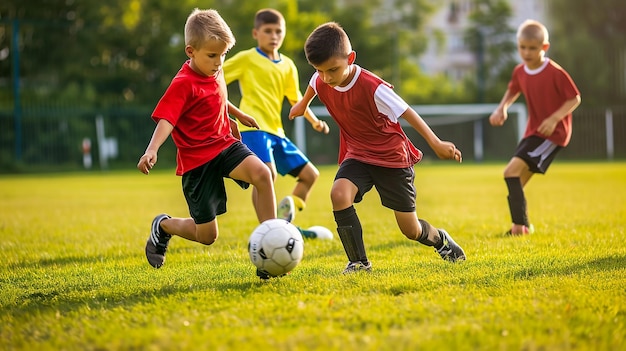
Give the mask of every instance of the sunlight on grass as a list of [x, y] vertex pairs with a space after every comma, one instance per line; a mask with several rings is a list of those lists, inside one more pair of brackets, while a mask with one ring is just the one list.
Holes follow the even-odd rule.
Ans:
[[[249, 193], [227, 180], [228, 213], [219, 217], [220, 238], [210, 247], [173, 237], [165, 266], [157, 271], [145, 262], [144, 247], [152, 218], [163, 211], [175, 216], [188, 216], [179, 180], [171, 170], [154, 171], [147, 177], [135, 172], [120, 172], [42, 176], [0, 177], [0, 249], [4, 255], [0, 271], [0, 334], [4, 347], [13, 350], [191, 349], [224, 350], [272, 349], [277, 350], [445, 350], [449, 349], [522, 350], [620, 349], [626, 347], [626, 248], [624, 244], [626, 221], [626, 163], [555, 163], [547, 176], [535, 176], [526, 189], [530, 215], [537, 232], [531, 236], [512, 238], [503, 235], [510, 225], [501, 165], [454, 165], [436, 163], [417, 165], [418, 215], [439, 227], [446, 228], [467, 253], [468, 261], [455, 265], [442, 261], [433, 249], [408, 240], [398, 231], [392, 212], [382, 207], [374, 190], [356, 208], [363, 224], [366, 246], [374, 268], [371, 274], [340, 275], [347, 260], [340, 241], [306, 240], [303, 262], [286, 277], [260, 282], [247, 255], [247, 238], [257, 224]], [[305, 211], [296, 216], [295, 224], [304, 227], [320, 224], [336, 232], [328, 195], [336, 167], [325, 166]], [[279, 200], [291, 190], [294, 178], [278, 178], [276, 189]]]

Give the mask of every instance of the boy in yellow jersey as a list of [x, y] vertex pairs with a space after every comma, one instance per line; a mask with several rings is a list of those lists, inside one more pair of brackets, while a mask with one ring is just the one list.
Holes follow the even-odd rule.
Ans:
[[[272, 9], [261, 9], [256, 13], [254, 27], [252, 34], [257, 41], [257, 47], [242, 51], [225, 61], [223, 68], [227, 85], [237, 80], [242, 96], [239, 108], [247, 114], [254, 116], [259, 125], [259, 129], [250, 128], [240, 123], [239, 128], [241, 132], [242, 141], [270, 168], [274, 181], [278, 173], [284, 175], [288, 174], [296, 178], [297, 182], [291, 194], [283, 199], [278, 205], [277, 216], [290, 222], [294, 220], [296, 211], [304, 209], [308, 197], [319, 175], [318, 170], [295, 144], [286, 137], [283, 127], [281, 116], [282, 105], [285, 97], [292, 106], [303, 97], [299, 87], [298, 71], [292, 60], [279, 52], [285, 36], [286, 28], [284, 17], [279, 11]], [[309, 108], [304, 115], [316, 131], [328, 134], [329, 130], [327, 123], [317, 118]], [[257, 200], [258, 194], [257, 189], [253, 187], [252, 198], [254, 206], [258, 206]]]

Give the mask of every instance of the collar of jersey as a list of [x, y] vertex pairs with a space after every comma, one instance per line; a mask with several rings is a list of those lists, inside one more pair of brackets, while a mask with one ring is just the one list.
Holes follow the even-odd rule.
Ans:
[[[258, 47], [256, 47], [256, 51], [263, 56], [269, 59], [268, 55], [264, 52]], [[269, 60], [273, 62], [273, 63], [277, 63], [281, 62], [282, 59], [280, 53], [278, 53], [279, 57], [279, 59], [275, 60]]]
[[352, 65], [355, 67], [355, 72], [354, 76], [350, 82], [345, 86], [335, 86], [334, 89], [341, 92], [345, 92], [349, 90], [353, 87], [357, 80], [361, 72], [361, 67], [355, 64]]
[[549, 58], [545, 58], [544, 63], [539, 67], [535, 69], [530, 69], [525, 65], [524, 64], [524, 69], [527, 74], [531, 75], [535, 75], [541, 73], [543, 70], [548, 64], [550, 60]]

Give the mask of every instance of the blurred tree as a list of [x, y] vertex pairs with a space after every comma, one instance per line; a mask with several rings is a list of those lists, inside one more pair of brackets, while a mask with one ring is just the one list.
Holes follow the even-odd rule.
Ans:
[[508, 25], [508, 21], [512, 15], [512, 10], [508, 1], [504, 0], [477, 0], [473, 11], [470, 15], [471, 26], [466, 30], [465, 39], [471, 49], [476, 55], [478, 65], [475, 79], [469, 79], [466, 83], [467, 89], [477, 92], [473, 102], [499, 102], [506, 88], [513, 68], [516, 64], [516, 42], [512, 40], [515, 30]]
[[549, 29], [551, 46], [547, 54], [552, 57], [569, 72], [581, 92], [582, 99], [584, 106], [597, 106], [602, 107], [613, 104], [623, 104], [626, 99], [626, 3], [622, 0], [587, 1], [583, 0], [551, 0], [549, 4], [548, 12], [551, 19]]

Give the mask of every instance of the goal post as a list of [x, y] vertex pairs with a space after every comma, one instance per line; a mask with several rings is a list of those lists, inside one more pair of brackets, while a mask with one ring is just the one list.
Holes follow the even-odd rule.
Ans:
[[[425, 121], [430, 126], [439, 126], [456, 124], [469, 122], [473, 122], [473, 143], [474, 159], [477, 161], [482, 161], [484, 156], [483, 143], [483, 125], [482, 120], [488, 118], [493, 111], [497, 108], [498, 104], [451, 104], [449, 105], [413, 105], [411, 106]], [[507, 114], [516, 116], [516, 133], [518, 140], [522, 139], [525, 130], [527, 119], [527, 113], [526, 106], [522, 103], [517, 102], [509, 106]], [[294, 141], [299, 148], [306, 154], [306, 122], [304, 118], [296, 118], [294, 128]], [[331, 118], [325, 106], [310, 106], [311, 110], [321, 119]], [[400, 120], [403, 127], [407, 127], [410, 125], [403, 119]]]

